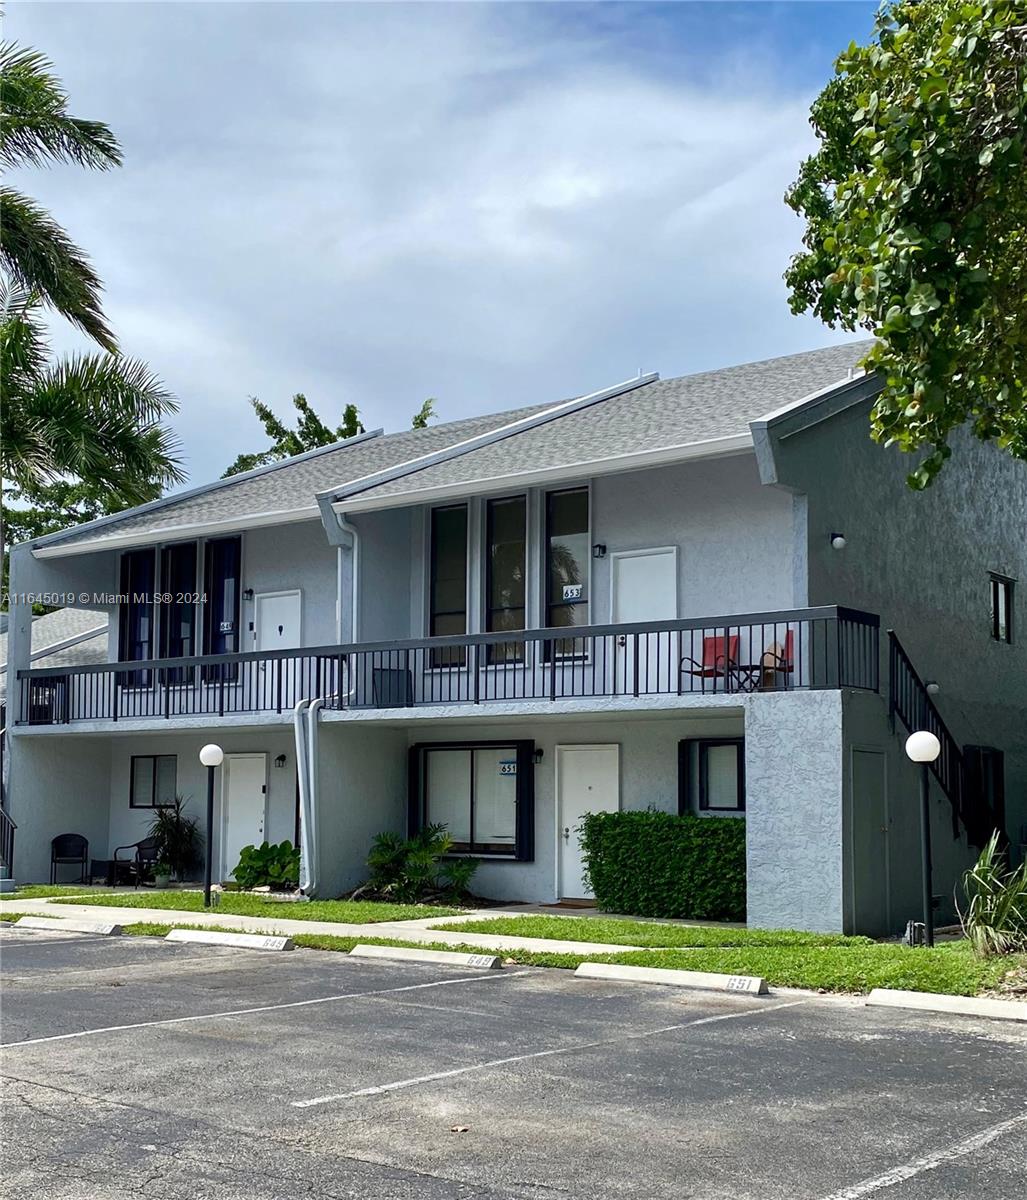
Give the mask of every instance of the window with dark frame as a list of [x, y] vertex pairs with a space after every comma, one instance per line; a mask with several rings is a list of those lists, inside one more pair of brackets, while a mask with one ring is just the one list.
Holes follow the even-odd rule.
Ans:
[[[205, 544], [204, 567], [204, 653], [208, 655], [230, 654], [239, 651], [241, 544], [241, 538], [237, 537], [210, 540]], [[204, 682], [234, 681], [238, 674], [238, 663], [220, 665], [207, 665], [203, 670]]]
[[1014, 579], [991, 572], [990, 583], [991, 636], [996, 641], [1011, 644], [1014, 636], [1013, 623], [1013, 609]]
[[[123, 552], [120, 562], [120, 593], [126, 599], [120, 604], [118, 658], [121, 662], [152, 660], [155, 610], [154, 600], [156, 561], [156, 551], [152, 548]], [[129, 687], [144, 687], [150, 684], [150, 671], [118, 672], [119, 685]]]
[[679, 742], [678, 765], [679, 813], [704, 812], [743, 813], [745, 809], [744, 738], [711, 738], [707, 739], [685, 739]]
[[151, 755], [147, 756], [132, 756], [130, 763], [130, 808], [151, 808], [168, 807], [174, 805], [177, 786], [177, 755]]
[[496, 742], [424, 743], [410, 748], [410, 789], [409, 824], [411, 836], [428, 824], [444, 824], [453, 841], [454, 853], [508, 857], [522, 862], [534, 859], [534, 743], [530, 741]]
[[[589, 495], [587, 487], [547, 493], [546, 500], [545, 541], [545, 595], [546, 627], [557, 628], [587, 625], [589, 620], [588, 576], [590, 555], [589, 538]], [[582, 639], [568, 638], [549, 643], [558, 656], [579, 656], [585, 653], [585, 645]]]
[[[527, 507], [525, 496], [488, 500], [486, 508], [485, 595], [485, 628], [487, 632], [520, 631], [525, 629], [526, 601]], [[489, 644], [487, 661], [491, 664], [524, 661], [524, 642]]]
[[[161, 591], [170, 598], [162, 607], [160, 615], [160, 658], [181, 658], [194, 656], [196, 652], [196, 602], [193, 598], [197, 592], [197, 543], [190, 542], [166, 546], [161, 553]], [[192, 682], [194, 672], [192, 668], [180, 667], [166, 670], [167, 680], [171, 685]]]
[[[468, 508], [464, 504], [433, 509], [431, 514], [430, 557], [429, 637], [466, 634], [467, 625]], [[431, 667], [460, 666], [464, 665], [466, 652], [463, 646], [448, 646], [431, 650], [430, 661]]]

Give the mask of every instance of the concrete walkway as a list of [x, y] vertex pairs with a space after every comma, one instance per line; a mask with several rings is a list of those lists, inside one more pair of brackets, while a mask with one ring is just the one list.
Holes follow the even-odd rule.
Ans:
[[249, 932], [288, 934], [320, 934], [368, 939], [386, 937], [420, 944], [429, 943], [473, 946], [496, 951], [506, 949], [553, 953], [606, 954], [642, 949], [638, 946], [435, 930], [430, 925], [456, 921], [524, 915], [517, 912], [498, 909], [481, 910], [458, 917], [439, 917], [414, 920], [352, 924], [348, 923], [291, 919], [277, 916], [245, 916], [223, 912], [217, 906], [205, 912], [63, 903], [53, 904], [49, 897], [5, 902], [9, 909], [25, 914], [76, 918], [122, 924], [147, 923], [181, 926], [214, 925], [227, 929]]

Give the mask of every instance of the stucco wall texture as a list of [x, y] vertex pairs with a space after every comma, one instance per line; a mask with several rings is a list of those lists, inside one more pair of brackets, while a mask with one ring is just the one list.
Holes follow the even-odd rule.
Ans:
[[[887, 688], [887, 628], [894, 629], [922, 678], [938, 681], [937, 707], [960, 743], [995, 746], [1005, 752], [1007, 828], [1015, 844], [1027, 822], [1027, 463], [962, 433], [952, 439], [953, 454], [935, 483], [923, 493], [912, 492], [904, 481], [914, 459], [873, 443], [868, 436], [868, 402], [774, 445], [780, 483], [806, 494], [808, 515], [809, 600], [812, 605], [838, 603], [882, 614], [882, 687]], [[1010, 645], [991, 639], [989, 572], [997, 572], [1019, 581], [1014, 592], [1014, 643]], [[831, 549], [830, 533], [843, 532], [848, 542], [842, 552]]]

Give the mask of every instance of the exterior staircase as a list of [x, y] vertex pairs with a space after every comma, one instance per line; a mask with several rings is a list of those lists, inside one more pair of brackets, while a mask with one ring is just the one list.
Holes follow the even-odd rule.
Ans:
[[989, 788], [981, 747], [961, 747], [942, 718], [927, 689], [894, 631], [888, 630], [889, 656], [889, 718], [892, 729], [898, 732], [899, 722], [908, 733], [926, 729], [938, 738], [942, 751], [930, 768], [952, 807], [953, 836], [958, 837], [963, 828], [971, 845], [983, 847], [996, 828], [1005, 840], [1004, 817], [1001, 802], [1001, 786]]

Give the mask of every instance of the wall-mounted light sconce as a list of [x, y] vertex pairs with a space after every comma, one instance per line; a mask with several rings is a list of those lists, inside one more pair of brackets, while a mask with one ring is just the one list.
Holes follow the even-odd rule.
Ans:
[[287, 759], [284, 753], [277, 756], [274, 761], [275, 767], [281, 769], [285, 767]]
[[832, 548], [838, 551], [842, 550], [846, 547], [847, 541], [845, 535], [839, 532], [832, 532], [830, 535], [830, 544]]
[[535, 748], [533, 755], [533, 759], [535, 764], [539, 764], [542, 760], [544, 755], [544, 750], [541, 748]]
[[941, 690], [941, 686], [937, 681], [929, 680], [925, 682], [925, 687], [928, 694], [933, 696], [939, 694]]
[[244, 599], [251, 602], [254, 598], [254, 588], [246, 588], [242, 594]]
[[604, 558], [607, 553], [607, 545], [602, 543], [597, 543], [592, 546], [592, 553], [594, 558], [599, 559]]

